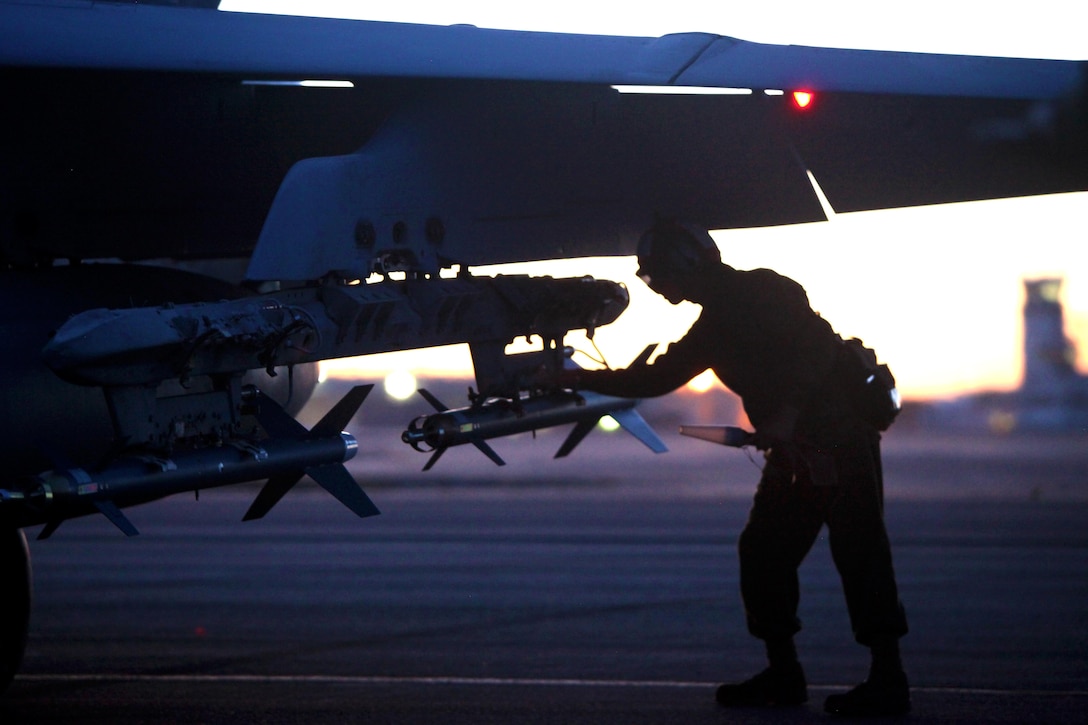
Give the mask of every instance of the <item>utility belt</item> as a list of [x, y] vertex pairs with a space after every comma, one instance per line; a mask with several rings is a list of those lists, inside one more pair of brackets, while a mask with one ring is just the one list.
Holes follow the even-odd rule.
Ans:
[[874, 351], [856, 337], [842, 341], [837, 375], [841, 393], [845, 396], [848, 405], [859, 418], [879, 431], [886, 431], [901, 411], [901, 401], [893, 375], [886, 364], [880, 364]]

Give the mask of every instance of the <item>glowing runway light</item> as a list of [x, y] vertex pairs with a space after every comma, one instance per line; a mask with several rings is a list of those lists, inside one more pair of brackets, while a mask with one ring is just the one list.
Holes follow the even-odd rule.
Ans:
[[617, 430], [620, 428], [620, 424], [610, 415], [605, 415], [600, 418], [597, 424], [600, 429], [607, 432], [612, 432]]
[[811, 92], [798, 90], [792, 93], [793, 100], [796, 106], [800, 109], [807, 109], [812, 103], [814, 99], [814, 94]]

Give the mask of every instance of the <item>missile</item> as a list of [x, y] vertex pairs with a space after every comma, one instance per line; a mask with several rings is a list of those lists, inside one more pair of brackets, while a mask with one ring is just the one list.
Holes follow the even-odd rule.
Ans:
[[590, 392], [557, 391], [513, 400], [501, 398], [454, 410], [449, 409], [428, 391], [420, 388], [419, 393], [439, 412], [412, 420], [402, 435], [402, 440], [416, 450], [434, 453], [423, 468], [428, 471], [448, 448], [471, 443], [499, 466], [505, 463], [485, 441], [490, 439], [572, 423], [576, 425], [555, 455], [557, 459], [569, 455], [604, 416], [610, 415], [627, 431], [656, 453], [666, 452], [666, 446], [635, 409], [638, 400], [606, 396]]
[[679, 433], [683, 435], [731, 447], [743, 447], [753, 443], [754, 433], [739, 427], [714, 425], [680, 425]]
[[311, 431], [306, 429], [269, 398], [257, 392], [258, 420], [270, 437], [262, 440], [237, 440], [162, 456], [149, 453], [119, 458], [97, 470], [75, 467], [61, 467], [32, 477], [21, 489], [0, 491], [0, 521], [12, 520], [18, 527], [46, 523], [38, 538], [48, 538], [65, 519], [98, 511], [128, 536], [139, 532], [121, 511], [123, 507], [149, 502], [172, 494], [264, 479], [269, 479], [246, 514], [245, 520], [262, 517], [303, 475], [308, 475], [361, 518], [380, 513], [342, 464], [354, 458], [358, 447], [355, 437], [339, 430], [350, 420], [372, 386], [359, 386], [350, 391]]

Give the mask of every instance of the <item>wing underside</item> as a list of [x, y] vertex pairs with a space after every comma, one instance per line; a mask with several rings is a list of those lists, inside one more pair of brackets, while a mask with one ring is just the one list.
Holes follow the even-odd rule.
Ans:
[[[630, 253], [638, 234], [654, 216], [676, 216], [714, 229], [787, 224], [824, 218], [805, 171], [812, 171], [837, 212], [1087, 189], [1085, 65], [1077, 62], [963, 57], [766, 45], [699, 33], [650, 38], [591, 36], [224, 13], [201, 9], [71, 2], [63, 5], [0, 5], [0, 69], [11, 104], [2, 145], [6, 258], [16, 262], [61, 258], [249, 256], [260, 237], [268, 251], [254, 259], [253, 278], [284, 277], [285, 247], [307, 251], [307, 275], [353, 266], [359, 239], [373, 229], [442, 230], [438, 261], [478, 264], [541, 258]], [[613, 85], [699, 86], [748, 90], [748, 94], [723, 96], [619, 95]], [[814, 90], [818, 101], [802, 114], [790, 105], [789, 90]], [[307, 79], [344, 81], [352, 87], [312, 88], [293, 85]]]

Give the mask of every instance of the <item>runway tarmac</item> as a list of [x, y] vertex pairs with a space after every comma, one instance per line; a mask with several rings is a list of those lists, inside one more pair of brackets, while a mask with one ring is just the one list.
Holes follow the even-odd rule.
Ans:
[[[510, 464], [500, 470], [469, 449], [447, 452], [436, 477], [417, 473], [425, 458], [409, 450], [403, 460], [364, 429], [355, 474], [384, 513], [359, 520], [314, 486], [298, 487], [261, 522], [239, 522], [256, 489], [239, 487], [177, 497], [129, 511], [142, 535], [128, 540], [101, 517], [68, 522], [47, 542], [31, 542], [37, 588], [31, 635], [23, 670], [0, 702], [0, 723], [828, 723], [822, 699], [864, 677], [867, 653], [852, 642], [839, 585], [824, 542], [819, 542], [802, 569], [804, 630], [797, 642], [812, 687], [808, 706], [779, 710], [723, 711], [712, 702], [715, 684], [748, 676], [762, 666], [762, 647], [746, 634], [739, 600], [735, 547], [758, 471], [743, 452], [687, 446], [670, 436], [671, 454], [657, 456], [607, 437], [564, 461], [549, 461], [561, 437], [496, 442]], [[1088, 462], [1082, 441], [950, 442], [890, 437], [887, 450], [888, 520], [902, 595], [913, 632], [903, 640], [917, 723], [1084, 723], [1088, 707]]]

